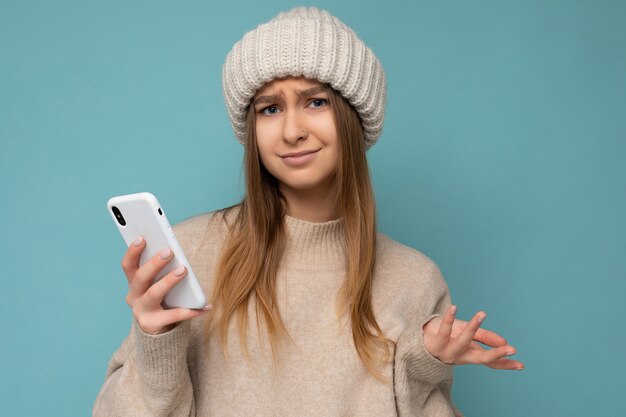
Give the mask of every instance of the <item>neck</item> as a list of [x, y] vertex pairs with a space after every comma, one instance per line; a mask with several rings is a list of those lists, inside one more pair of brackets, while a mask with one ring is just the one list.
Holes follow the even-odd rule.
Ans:
[[297, 190], [286, 187], [281, 187], [280, 191], [284, 195], [287, 202], [287, 214], [292, 217], [310, 222], [319, 223], [325, 222], [337, 219], [339, 215], [334, 201], [329, 201], [330, 194], [327, 189], [301, 190]]

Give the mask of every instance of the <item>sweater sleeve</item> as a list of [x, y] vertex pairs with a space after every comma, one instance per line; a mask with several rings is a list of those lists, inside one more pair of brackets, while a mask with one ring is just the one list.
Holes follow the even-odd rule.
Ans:
[[104, 383], [95, 401], [92, 415], [96, 417], [129, 416], [175, 416], [184, 417], [195, 416], [195, 406], [190, 375], [187, 366], [187, 346], [189, 341], [190, 329], [190, 321], [183, 321], [170, 331], [156, 335], [145, 333], [133, 318], [130, 332], [109, 362]]
[[429, 271], [428, 291], [429, 299], [420, 300], [427, 307], [423, 316], [418, 318], [415, 322], [400, 334], [396, 344], [394, 367], [394, 381], [397, 399], [399, 417], [410, 416], [438, 416], [463, 417], [462, 413], [453, 403], [451, 394], [453, 379], [453, 365], [446, 364], [430, 354], [424, 345], [423, 334], [423, 325], [433, 318], [442, 316], [452, 303], [449, 289], [436, 264], [432, 263]]
[[[168, 416], [187, 417], [196, 415], [193, 389], [188, 366], [187, 350], [191, 336], [191, 320], [185, 320], [169, 331], [158, 335], [152, 335], [144, 332], [133, 316], [130, 332], [109, 362], [104, 383], [96, 399], [93, 409], [93, 416]], [[171, 226], [189, 262], [195, 266], [200, 263], [195, 256], [200, 246], [206, 239], [218, 234], [208, 228], [214, 213], [208, 213], [186, 219]]]

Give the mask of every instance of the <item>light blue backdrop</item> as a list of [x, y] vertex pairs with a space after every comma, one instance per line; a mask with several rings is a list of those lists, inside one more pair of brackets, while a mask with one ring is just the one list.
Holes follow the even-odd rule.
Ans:
[[[388, 76], [388, 100], [384, 134], [368, 154], [377, 198], [380, 229], [393, 238], [420, 250], [438, 263], [465, 320], [481, 308], [489, 314], [483, 327], [502, 333], [516, 348], [528, 368], [520, 372], [494, 370], [477, 366], [457, 366], [453, 394], [456, 405], [469, 416], [623, 416], [626, 335], [622, 299], [626, 291], [626, 24], [625, 1], [482, 1], [362, 1], [316, 2], [350, 25], [380, 58]], [[59, 415], [89, 416], [110, 356], [128, 332], [131, 314], [124, 301], [127, 285], [119, 264], [125, 248], [104, 206], [111, 195], [149, 190], [159, 197], [172, 222], [237, 202], [242, 194], [241, 166], [242, 147], [234, 140], [221, 93], [221, 66], [228, 51], [244, 33], [298, 2], [16, 1], [0, 5], [0, 143], [2, 294], [0, 318], [2, 324], [0, 398], [3, 416]]]

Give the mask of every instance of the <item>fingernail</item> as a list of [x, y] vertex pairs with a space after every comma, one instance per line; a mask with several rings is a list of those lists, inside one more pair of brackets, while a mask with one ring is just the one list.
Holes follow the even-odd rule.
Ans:
[[185, 271], [185, 267], [183, 266], [179, 266], [174, 272], [175, 275], [180, 277], [181, 276], [183, 275]]
[[515, 353], [515, 351], [511, 350], [506, 353], [508, 357], [509, 356], [514, 355]]
[[486, 314], [481, 314], [480, 316], [479, 314], [478, 321], [480, 323], [481, 323], [485, 320], [486, 316]]
[[212, 309], [212, 305], [210, 304], [208, 304], [201, 309], [207, 311]]
[[169, 258], [171, 254], [171, 250], [168, 248], [164, 249], [163, 249], [160, 254], [161, 259], [163, 259], [164, 260]]
[[143, 237], [141, 236], [139, 236], [133, 243], [133, 245], [137, 247], [141, 245], [143, 241]]
[[457, 310], [457, 306], [455, 305], [454, 304], [451, 308], [451, 314], [453, 315], [455, 314]]
[[523, 366], [519, 366], [521, 367], [514, 368], [519, 371], [520, 371], [526, 368]]

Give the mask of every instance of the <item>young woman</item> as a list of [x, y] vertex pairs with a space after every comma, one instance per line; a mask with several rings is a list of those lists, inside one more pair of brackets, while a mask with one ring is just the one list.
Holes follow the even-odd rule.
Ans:
[[[498, 369], [519, 369], [522, 363], [504, 358], [516, 351], [499, 334], [479, 328], [486, 313], [478, 312], [469, 323], [455, 318], [450, 293], [437, 265], [422, 253], [394, 241], [376, 230], [375, 206], [365, 153], [381, 134], [385, 103], [385, 75], [378, 60], [353, 31], [326, 11], [301, 7], [283, 13], [246, 34], [228, 55], [222, 74], [225, 98], [235, 134], [245, 149], [246, 195], [238, 205], [196, 216], [174, 226], [175, 232], [212, 304], [203, 310], [161, 309], [162, 297], [186, 275], [186, 270], [174, 271], [154, 285], [151, 280], [173, 257], [168, 248], [140, 268], [137, 263], [145, 243], [141, 237], [129, 248], [121, 263], [130, 285], [126, 299], [133, 312], [132, 329], [109, 363], [106, 379], [94, 405], [93, 416], [428, 416], [462, 416], [451, 398], [454, 365], [481, 364]], [[477, 342], [494, 347], [485, 350]]]

